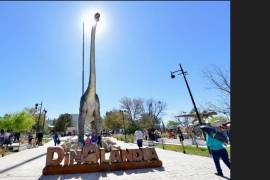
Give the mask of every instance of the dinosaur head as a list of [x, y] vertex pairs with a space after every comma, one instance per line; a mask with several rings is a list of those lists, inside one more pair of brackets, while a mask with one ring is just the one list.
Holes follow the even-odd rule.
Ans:
[[98, 22], [100, 17], [100, 13], [96, 12], [98, 13], [95, 13], [94, 17], [97, 22]]

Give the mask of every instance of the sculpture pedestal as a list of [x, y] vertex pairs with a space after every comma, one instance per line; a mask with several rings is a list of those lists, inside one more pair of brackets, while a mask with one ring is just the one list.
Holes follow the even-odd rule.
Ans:
[[55, 166], [46, 166], [43, 170], [43, 175], [47, 175], [66, 174], [85, 173], [98, 172], [107, 171], [126, 170], [136, 169], [147, 168], [154, 168], [161, 167], [163, 163], [159, 160], [154, 160], [156, 161], [152, 161], [148, 162], [147, 161], [133, 162], [125, 162], [113, 163], [110, 165], [109, 163], [93, 164], [79, 164], [67, 166], [59, 166], [61, 165]]

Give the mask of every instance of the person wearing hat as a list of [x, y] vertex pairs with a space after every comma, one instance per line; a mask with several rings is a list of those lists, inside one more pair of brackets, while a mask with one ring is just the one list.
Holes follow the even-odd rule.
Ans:
[[[229, 158], [227, 150], [226, 151], [224, 142], [222, 142], [218, 140], [210, 135], [206, 134], [206, 142], [208, 147], [211, 152], [215, 165], [217, 171], [216, 175], [221, 176], [223, 176], [223, 173], [220, 164], [220, 159], [224, 160], [223, 161], [230, 170], [230, 168], [231, 164]], [[219, 128], [222, 132], [222, 128], [220, 125]]]

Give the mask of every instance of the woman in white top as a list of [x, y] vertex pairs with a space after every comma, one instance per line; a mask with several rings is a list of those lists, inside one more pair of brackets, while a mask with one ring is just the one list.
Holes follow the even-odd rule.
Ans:
[[143, 132], [142, 131], [138, 129], [139, 130], [136, 130], [134, 134], [135, 138], [135, 139], [137, 142], [137, 144], [139, 148], [142, 147], [143, 139]]

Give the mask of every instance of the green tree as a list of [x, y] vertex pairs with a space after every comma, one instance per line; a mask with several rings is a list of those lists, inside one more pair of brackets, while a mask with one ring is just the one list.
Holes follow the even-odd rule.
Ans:
[[133, 122], [129, 122], [129, 124], [127, 126], [126, 130], [127, 134], [134, 134], [135, 131], [140, 128], [143, 128], [138, 121], [131, 121]]
[[177, 126], [178, 123], [177, 122], [173, 120], [169, 120], [166, 125], [166, 128], [169, 128], [173, 126]]
[[33, 116], [28, 113], [23, 111], [23, 112], [18, 113], [14, 114], [13, 129], [13, 131], [18, 132], [25, 132], [32, 128], [32, 127], [35, 122]]
[[104, 123], [104, 128], [107, 129], [112, 130], [116, 130], [123, 129], [124, 128], [123, 119], [124, 117], [125, 124], [128, 125], [128, 121], [126, 115], [123, 116], [123, 114], [117, 110], [113, 110], [111, 111], [106, 113], [106, 114], [104, 118], [103, 125]]
[[208, 123], [213, 124], [211, 125], [221, 122], [223, 123], [228, 121], [228, 120], [225, 116], [220, 115], [211, 117], [208, 119]]
[[13, 123], [13, 118], [11, 112], [10, 114], [6, 114], [2, 117], [0, 119], [0, 129], [4, 129], [6, 131], [12, 129]]
[[21, 112], [6, 114], [4, 117], [0, 118], [0, 128], [6, 130], [12, 130], [16, 132], [25, 132], [32, 128], [32, 127], [35, 122], [31, 114], [28, 113], [24, 111]]
[[65, 114], [61, 114], [55, 122], [54, 126], [54, 130], [58, 132], [65, 132], [68, 126], [69, 128], [72, 124], [72, 116], [70, 114], [66, 113]]
[[153, 119], [148, 113], [144, 113], [139, 121], [139, 126], [143, 128], [148, 128], [146, 129], [151, 128], [152, 128], [154, 127], [154, 123]]

